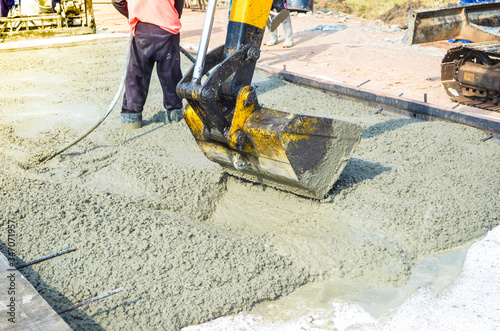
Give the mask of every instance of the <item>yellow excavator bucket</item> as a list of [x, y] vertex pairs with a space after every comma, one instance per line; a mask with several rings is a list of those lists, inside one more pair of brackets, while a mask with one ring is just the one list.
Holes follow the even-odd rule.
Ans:
[[[361, 138], [362, 130], [358, 125], [333, 119], [300, 115], [259, 107], [254, 103], [246, 107], [242, 101], [248, 88], [240, 93], [232, 125], [234, 148], [229, 145], [210, 138], [203, 129], [204, 125], [200, 118], [189, 104], [185, 107], [184, 118], [199, 146], [207, 158], [227, 168], [229, 173], [252, 181], [310, 197], [320, 199], [324, 198], [337, 180]], [[241, 114], [241, 125], [236, 127], [239, 114]], [[244, 146], [236, 142], [240, 138]]]
[[[260, 55], [260, 47], [273, 0], [233, 0], [225, 45], [218, 47], [207, 54], [208, 41], [215, 11], [216, 0], [210, 0], [208, 6], [198, 54], [195, 65], [186, 73], [177, 87], [177, 93], [188, 101], [184, 110], [184, 118], [203, 153], [211, 160], [227, 168], [230, 173], [253, 181], [282, 189], [313, 198], [324, 198], [337, 180], [361, 138], [362, 130], [358, 125], [332, 119], [295, 114], [264, 108], [259, 105], [255, 91], [250, 85], [257, 61]], [[209, 76], [202, 82], [204, 75]]]

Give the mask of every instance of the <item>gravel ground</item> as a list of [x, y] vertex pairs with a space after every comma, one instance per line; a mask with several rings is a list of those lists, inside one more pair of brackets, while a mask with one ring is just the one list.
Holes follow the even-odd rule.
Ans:
[[[228, 177], [219, 166], [205, 159], [184, 123], [164, 125], [160, 87], [154, 77], [144, 115], [146, 125], [138, 131], [121, 132], [117, 110], [90, 136], [60, 156], [42, 165], [36, 165], [35, 160], [66, 143], [97, 121], [111, 101], [124, 67], [126, 42], [120, 41], [79, 46], [1, 53], [0, 120], [0, 225], [13, 218], [19, 226], [17, 241], [19, 259], [25, 261], [74, 246], [78, 251], [26, 269], [25, 275], [56, 310], [118, 287], [125, 288], [122, 293], [63, 316], [72, 328], [85, 330], [158, 329], [174, 330], [252, 308], [256, 303], [286, 295], [306, 283], [321, 278], [357, 280], [380, 286], [405, 284], [415, 260], [441, 250], [456, 247], [485, 235], [488, 230], [500, 223], [500, 182], [498, 158], [500, 146], [492, 141], [482, 142], [483, 133], [470, 127], [438, 121], [426, 122], [372, 115], [373, 109], [355, 103], [334, 99], [326, 93], [294, 86], [259, 71], [254, 80], [262, 105], [284, 111], [337, 118], [359, 124], [363, 129], [363, 139], [331, 193], [331, 199], [322, 203]], [[0, 239], [5, 243], [6, 232], [2, 230]]]

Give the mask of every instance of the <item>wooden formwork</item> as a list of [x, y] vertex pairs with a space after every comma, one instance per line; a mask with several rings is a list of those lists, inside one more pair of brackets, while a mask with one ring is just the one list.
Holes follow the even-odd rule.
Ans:
[[0, 330], [53, 330], [70, 331], [71, 329], [64, 321], [50, 306], [42, 297], [22, 274], [14, 267], [11, 264], [6, 256], [0, 253]]

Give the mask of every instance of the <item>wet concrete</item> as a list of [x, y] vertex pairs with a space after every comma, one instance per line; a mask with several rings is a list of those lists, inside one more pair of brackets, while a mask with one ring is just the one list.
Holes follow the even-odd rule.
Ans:
[[500, 146], [491, 141], [482, 142], [483, 133], [473, 128], [446, 122], [423, 122], [373, 115], [373, 109], [355, 103], [334, 99], [326, 93], [290, 85], [266, 74], [257, 73], [254, 80], [260, 101], [264, 106], [290, 112], [335, 118], [359, 124], [363, 129], [363, 137], [327, 201], [320, 202], [246, 182], [227, 175], [219, 166], [206, 160], [183, 122], [165, 125], [160, 86], [154, 76], [144, 115], [145, 125], [140, 131], [121, 132], [118, 110], [87, 138], [60, 156], [44, 164], [33, 167], [37, 158], [59, 148], [92, 125], [106, 109], [117, 89], [124, 65], [126, 41], [6, 53], [0, 54], [2, 104], [0, 110], [0, 216], [2, 227], [9, 218], [20, 224], [18, 257], [28, 260], [72, 246], [79, 247], [76, 252], [33, 267], [25, 275], [57, 311], [69, 301], [77, 302], [118, 287], [125, 288], [122, 293], [64, 316], [73, 329], [175, 329], [251, 308], [257, 303], [287, 295], [304, 284], [320, 279], [358, 281], [377, 286], [400, 286], [409, 280], [414, 262], [418, 259], [481, 237], [500, 221], [500, 166], [497, 159], [500, 154]]

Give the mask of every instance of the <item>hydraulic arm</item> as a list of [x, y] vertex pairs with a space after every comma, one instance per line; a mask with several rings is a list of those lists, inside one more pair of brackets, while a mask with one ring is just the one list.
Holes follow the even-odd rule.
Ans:
[[[264, 108], [259, 105], [256, 93], [251, 84], [272, 3], [272, 0], [233, 0], [229, 20], [225, 45], [216, 48], [207, 54], [208, 44], [217, 0], [210, 0], [207, 9], [206, 16], [196, 63], [186, 74], [178, 85], [176, 92], [188, 102], [184, 110], [184, 118], [200, 148], [209, 159], [227, 168], [231, 173], [254, 181], [283, 189], [314, 198], [323, 198], [337, 180], [361, 138], [362, 130], [358, 125], [332, 119], [295, 114]], [[211, 73], [206, 79], [202, 79], [207, 72]]]

